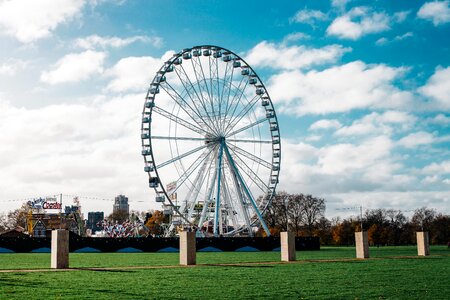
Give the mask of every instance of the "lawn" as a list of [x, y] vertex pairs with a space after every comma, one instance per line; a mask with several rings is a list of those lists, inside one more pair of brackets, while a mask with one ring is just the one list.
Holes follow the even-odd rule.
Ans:
[[[431, 257], [417, 257], [415, 247], [390, 247], [370, 248], [371, 258], [367, 260], [354, 260], [355, 252], [354, 247], [326, 247], [318, 251], [305, 251], [297, 252], [298, 263], [270, 263], [279, 261], [280, 254], [275, 252], [229, 253], [197, 253], [198, 266], [193, 267], [178, 267], [178, 253], [114, 253], [70, 254], [70, 264], [72, 268], [107, 267], [112, 269], [83, 269], [55, 272], [24, 272], [0, 273], [0, 299], [58, 299], [190, 299], [278, 299], [282, 298], [301, 299], [449, 299], [450, 291], [450, 251], [445, 247], [436, 246], [431, 248]], [[0, 269], [20, 269], [49, 268], [50, 254], [0, 254]], [[131, 267], [159, 266], [173, 266], [168, 268], [125, 268]], [[228, 263], [241, 263], [237, 265], [220, 265]]]

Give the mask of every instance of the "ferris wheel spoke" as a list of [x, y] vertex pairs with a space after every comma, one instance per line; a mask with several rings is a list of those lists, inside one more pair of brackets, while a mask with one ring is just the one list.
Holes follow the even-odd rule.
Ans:
[[[188, 219], [191, 219], [193, 212], [194, 212], [198, 197], [200, 193], [201, 187], [203, 186], [205, 181], [209, 175], [206, 171], [209, 162], [209, 170], [211, 167], [212, 161], [205, 160], [202, 166], [202, 168], [201, 172], [199, 172], [195, 183], [194, 181], [193, 187], [190, 191], [190, 192], [186, 198], [186, 201], [190, 200], [188, 199], [193, 199], [189, 208], [188, 213]], [[195, 193], [192, 196], [191, 193]]]
[[[187, 219], [191, 218], [189, 213], [191, 209], [195, 204], [198, 194], [200, 190], [201, 184], [199, 186], [199, 182], [201, 182], [205, 172], [208, 162], [207, 160], [203, 160], [203, 161], [199, 170], [193, 182], [191, 182], [191, 186], [183, 201], [181, 206], [180, 211], [184, 213], [187, 213]], [[195, 193], [195, 197], [193, 197], [194, 192]], [[187, 202], [190, 201], [189, 203]]]
[[236, 174], [239, 181], [245, 193], [250, 201], [252, 206], [253, 206], [255, 212], [260, 223], [263, 227], [268, 237], [269, 235], [270, 237], [270, 232], [267, 226], [264, 221], [252, 194], [251, 193], [251, 192], [245, 183], [236, 165], [226, 144], [224, 144], [224, 151], [232, 167], [232, 168]]
[[[199, 56], [197, 61], [199, 66], [200, 66], [200, 72], [198, 72], [198, 76], [201, 76], [202, 78], [201, 82], [204, 83], [205, 88], [206, 88], [209, 99], [209, 103], [211, 108], [211, 111], [213, 111], [213, 102], [212, 91], [210, 91], [210, 90], [207, 83], [207, 78], [206, 78], [202, 62], [200, 56]], [[199, 83], [201, 81], [197, 79]]]
[[269, 162], [259, 157], [254, 155], [247, 151], [235, 145], [228, 145], [231, 150], [236, 153], [240, 154], [257, 163], [269, 169], [272, 169], [272, 164]]
[[195, 68], [193, 59], [191, 59], [191, 62], [194, 70], [194, 74], [197, 82], [198, 90], [198, 92], [195, 86], [190, 79], [186, 71], [182, 65], [181, 64], [181, 69], [183, 72], [189, 83], [196, 94], [199, 101], [205, 113], [211, 124], [213, 124], [213, 122], [206, 106], [204, 96], [203, 98], [202, 90], [198, 77], [197, 72], [198, 74], [198, 70]]
[[264, 193], [268, 190], [269, 190], [269, 186], [267, 186], [255, 172], [234, 152], [235, 154], [235, 163], [238, 168], [247, 175], [249, 179], [251, 179], [260, 190]]
[[[211, 131], [211, 132], [215, 132], [215, 130], [206, 122], [205, 121], [198, 111], [193, 109], [183, 98], [171, 85], [166, 82], [165, 82], [161, 84], [161, 86], [166, 92], [186, 113], [189, 117], [201, 127], [204, 125], [208, 127]], [[200, 124], [192, 114], [193, 114], [197, 115], [198, 119], [200, 119], [202, 124]], [[191, 113], [188, 112], [188, 109], [189, 109]], [[186, 107], [188, 107], [188, 108], [187, 110]]]
[[208, 132], [197, 126], [191, 123], [184, 120], [185, 119], [180, 118], [165, 110], [157, 106], [155, 106], [154, 108], [153, 106], [153, 111], [162, 116], [193, 131], [202, 135], [204, 135], [208, 133]]
[[254, 106], [258, 101], [261, 98], [259, 97], [261, 96], [257, 95], [253, 97], [239, 113], [234, 117], [232, 116], [228, 125], [225, 130], [227, 132], [228, 132], [234, 128], [242, 119], [243, 117], [247, 115], [247, 114]]
[[241, 128], [230, 133], [227, 133], [226, 136], [227, 137], [235, 135], [250, 128], [251, 128], [264, 122], [268, 120], [265, 118], [264, 118], [250, 124]]
[[[213, 89], [211, 80], [211, 74], [209, 78], [210, 84], [209, 88], [208, 85], [208, 80], [206, 76], [205, 77], [205, 73], [201, 59], [198, 56], [198, 63], [200, 67], [200, 72], [198, 72], [198, 76], [201, 76], [202, 78], [201, 82], [203, 83], [207, 91], [208, 96], [209, 98], [209, 102], [211, 110], [212, 116], [211, 120], [214, 119], [214, 122], [218, 123], [217, 122], [217, 118], [214, 113], [215, 112], [214, 107], [214, 102]], [[209, 70], [210, 68], [210, 57], [208, 61], [209, 63]]]
[[[243, 88], [241, 90], [241, 85], [244, 80], [247, 77], [243, 76], [235, 93], [226, 114], [230, 116], [229, 117], [230, 121], [233, 117], [239, 105], [241, 99], [244, 94], [245, 89], [247, 88], [248, 82], [249, 81], [245, 80], [245, 83]], [[231, 112], [232, 107], [234, 107], [231, 113], [229, 114], [230, 110]], [[234, 104], [235, 100], [237, 100], [236, 103], [235, 102]], [[226, 129], [228, 127], [227, 125]], [[240, 94], [239, 92], [240, 90]], [[238, 95], [239, 93], [239, 97]]]
[[[201, 64], [201, 60], [200, 56], [198, 57], [193, 57], [191, 60], [192, 68], [194, 71], [194, 73], [198, 87], [202, 96], [201, 98], [205, 101], [203, 104], [206, 112], [207, 110], [206, 105], [205, 103], [209, 100], [204, 98], [202, 93], [206, 88], [206, 93], [210, 101], [211, 99], [211, 95], [210, 97], [209, 91], [206, 84], [203, 88], [202, 86], [204, 85], [199, 83], [203, 83], [205, 79], [203, 69]], [[203, 79], [201, 81], [200, 77], [201, 78]]]
[[156, 166], [157, 169], [159, 169], [174, 162], [191, 155], [209, 146], [210, 145], [207, 144], [203, 145], [194, 149], [184, 153], [178, 156], [160, 164], [161, 165]]
[[[231, 93], [232, 81], [233, 81], [234, 69], [233, 64], [227, 64], [227, 67], [228, 67], [229, 65], [231, 69], [231, 73], [228, 80], [226, 77], [226, 72], [225, 74], [225, 78], [224, 82], [223, 91], [225, 90], [225, 86], [227, 82], [229, 82], [228, 87], [228, 96], [225, 97], [226, 101], [225, 107], [224, 109], [225, 113], [224, 114], [224, 118], [222, 118], [221, 127], [221, 132], [223, 132], [226, 120], [228, 106], [230, 98]], [[225, 70], [227, 73], [228, 68]], [[222, 94], [222, 99], [223, 97], [223, 92]]]
[[184, 183], [192, 174], [198, 167], [199, 165], [209, 157], [212, 151], [212, 149], [209, 150], [202, 153], [202, 155], [189, 166], [176, 181], [176, 187], [172, 192], [170, 195], [174, 194]]
[[[181, 71], [182, 69], [184, 75], [182, 79], [181, 72], [178, 71], [178, 69], [175, 69], [175, 72], [183, 86], [187, 94], [191, 100], [197, 112], [201, 115], [199, 107], [197, 107], [196, 102], [189, 91], [187, 87], [188, 83], [191, 86], [197, 96], [197, 97], [200, 102], [200, 98], [192, 83], [191, 83], [187, 74], [184, 70], [184, 69], [181, 64]], [[212, 121], [210, 125], [214, 127], [216, 133], [218, 133], [218, 129]], [[209, 117], [209, 114], [207, 114], [207, 117]]]
[[[208, 186], [208, 192], [204, 201], [204, 206], [203, 206], [201, 215], [198, 224], [199, 228], [202, 228], [203, 223], [205, 222], [207, 210], [209, 213], [209, 207], [214, 189], [217, 176], [217, 172], [213, 172], [212, 171], [213, 175], [210, 182]], [[214, 155], [214, 157], [212, 161], [215, 161], [216, 159], [216, 155]]]
[[[218, 98], [220, 94], [219, 89], [219, 84], [218, 79], [219, 81], [218, 72], [218, 64], [216, 59], [211, 59], [211, 56], [209, 56], [209, 77], [211, 92], [212, 99], [212, 103], [213, 115], [215, 119], [215, 121], [218, 125], [220, 118], [220, 105], [219, 100]], [[218, 106], [219, 112], [219, 116], [217, 113], [216, 108], [216, 104]], [[217, 92], [216, 96], [214, 97], [214, 92]]]
[[161, 140], [175, 140], [198, 141], [208, 141], [208, 139], [206, 138], [187, 137], [169, 136], [151, 136], [152, 139]]
[[240, 139], [225, 139], [229, 142], [235, 142], [252, 143], [262, 143], [269, 144], [273, 142], [270, 140], [256, 140]]

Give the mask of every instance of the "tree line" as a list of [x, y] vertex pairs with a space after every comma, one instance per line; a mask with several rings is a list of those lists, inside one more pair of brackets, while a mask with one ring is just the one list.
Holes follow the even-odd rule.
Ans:
[[354, 245], [354, 231], [361, 231], [361, 225], [368, 233], [369, 245], [403, 245], [416, 244], [416, 231], [428, 231], [430, 236], [430, 244], [447, 244], [450, 240], [450, 215], [439, 213], [435, 210], [424, 207], [416, 209], [410, 219], [401, 210], [385, 209], [371, 209], [365, 210], [361, 222], [361, 217], [353, 217], [345, 218], [335, 217], [330, 220], [325, 217], [326, 204], [324, 199], [305, 194], [289, 194], [285, 192], [280, 192], [275, 196], [264, 217], [272, 235], [278, 236], [281, 231], [293, 231], [298, 236], [319, 236], [322, 245]]
[[[325, 217], [326, 203], [324, 199], [310, 195], [300, 194], [289, 194], [285, 192], [279, 192], [274, 198], [264, 215], [265, 222], [273, 236], [278, 236], [281, 231], [292, 231], [298, 236], [319, 236], [322, 245], [354, 245], [354, 231], [361, 231], [361, 224], [364, 231], [368, 231], [368, 237], [370, 245], [407, 245], [416, 243], [416, 231], [429, 231], [431, 244], [446, 244], [450, 242], [450, 215], [439, 213], [435, 210], [424, 207], [415, 210], [412, 217], [408, 218], [401, 210], [385, 209], [371, 209], [365, 210], [361, 221], [360, 217], [351, 217], [345, 218], [335, 217], [330, 220]], [[0, 213], [0, 233], [19, 227], [26, 228], [27, 217], [29, 208], [25, 203], [21, 208], [5, 213]], [[133, 212], [132, 215], [140, 218], [148, 228], [150, 234], [158, 236], [164, 233], [164, 225], [169, 222], [168, 216], [164, 215], [162, 211], [155, 210], [146, 213], [142, 212]], [[123, 216], [116, 216], [112, 214], [107, 219], [116, 220], [130, 218]], [[261, 236], [266, 235], [262, 229], [257, 234]]]

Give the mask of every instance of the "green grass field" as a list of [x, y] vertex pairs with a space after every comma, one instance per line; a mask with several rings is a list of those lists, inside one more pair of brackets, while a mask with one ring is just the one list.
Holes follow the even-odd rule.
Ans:
[[[429, 257], [416, 257], [416, 247], [383, 247], [370, 249], [371, 258], [367, 260], [354, 260], [355, 252], [354, 247], [324, 247], [319, 251], [305, 251], [297, 252], [297, 263], [276, 263], [280, 258], [280, 252], [226, 253], [197, 253], [197, 265], [193, 267], [178, 267], [178, 253], [116, 253], [70, 254], [70, 267], [78, 269], [66, 271], [45, 271], [29, 272], [17, 271], [0, 274], [0, 299], [199, 299], [375, 299], [450, 299], [450, 250], [442, 246], [433, 246]], [[50, 254], [0, 254], [0, 270], [37, 269], [49, 269]], [[95, 267], [107, 269], [92, 269]]]

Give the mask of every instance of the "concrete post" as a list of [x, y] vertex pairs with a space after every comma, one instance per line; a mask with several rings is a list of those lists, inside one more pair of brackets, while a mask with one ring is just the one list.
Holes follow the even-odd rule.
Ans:
[[369, 252], [368, 235], [367, 231], [363, 231], [365, 232], [355, 232], [356, 255], [357, 258], [362, 259], [369, 258]]
[[295, 243], [295, 234], [292, 232], [282, 232], [280, 233], [281, 253], [281, 261], [294, 261], [296, 260]]
[[57, 229], [52, 231], [51, 244], [51, 268], [56, 269], [64, 269], [69, 267], [69, 231], [64, 229]]
[[428, 232], [417, 232], [416, 234], [417, 240], [417, 244], [418, 256], [428, 256], [430, 255], [429, 240], [429, 236]]
[[184, 231], [180, 232], [180, 265], [195, 265], [196, 263], [196, 245], [195, 232], [191, 232]]

